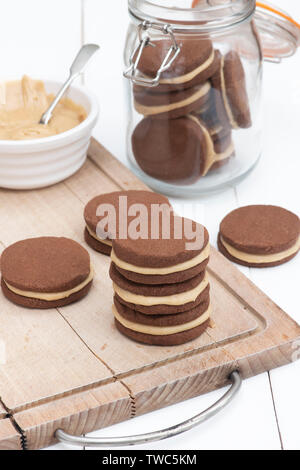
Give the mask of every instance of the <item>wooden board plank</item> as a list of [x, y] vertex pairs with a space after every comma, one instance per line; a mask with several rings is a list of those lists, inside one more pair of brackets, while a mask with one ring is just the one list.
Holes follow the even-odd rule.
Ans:
[[[74, 389], [88, 387], [92, 384], [113, 379], [111, 371], [92, 354], [66, 322], [56, 309], [36, 311], [16, 307], [1, 295], [0, 300], [1, 321], [0, 326], [0, 337], [5, 338], [7, 359], [6, 363], [0, 366], [0, 396], [7, 407], [14, 410], [26, 407], [33, 403], [48, 399], [53, 396], [69, 393]], [[73, 231], [69, 229], [70, 213], [66, 196], [70, 191], [63, 184], [40, 191], [26, 192], [14, 192], [2, 190], [0, 194], [0, 218], [6, 226], [6, 230], [1, 233], [2, 248], [22, 238], [46, 235], [57, 235], [74, 236]], [[86, 298], [77, 304], [84, 311]], [[59, 211], [61, 218], [56, 216]], [[28, 211], [23, 211], [26, 205]], [[17, 360], [23, 358], [22, 362]]]
[[15, 429], [10, 420], [11, 419], [4, 419], [0, 420], [0, 449], [3, 450], [22, 450], [21, 440], [21, 436]]
[[[17, 308], [1, 297], [3, 321], [1, 327], [9, 332], [7, 338], [9, 353], [7, 364], [0, 366], [0, 393], [6, 406], [13, 408], [13, 415], [29, 440], [31, 449], [52, 444], [55, 428], [62, 426], [68, 431], [80, 434], [132, 416], [141, 414], [218, 388], [228, 383], [228, 373], [238, 368], [245, 378], [289, 362], [292, 344], [300, 335], [300, 327], [261, 292], [227, 260], [213, 249], [209, 267], [209, 274], [212, 286], [213, 319], [215, 325], [198, 339], [185, 345], [166, 348], [141, 345], [128, 340], [115, 329], [111, 307], [113, 292], [108, 273], [110, 259], [88, 248], [95, 270], [95, 282], [90, 294], [79, 303], [49, 312], [33, 312]], [[92, 156], [77, 174], [65, 182], [43, 190], [22, 192], [0, 191], [0, 217], [6, 229], [0, 236], [4, 247], [21, 238], [43, 235], [64, 235], [83, 243], [84, 224], [82, 215], [84, 204], [96, 194], [126, 187], [146, 188], [99, 144], [93, 140], [90, 152]], [[108, 408], [105, 419], [100, 411], [103, 406]], [[111, 386], [113, 390], [111, 396], [107, 391]]]
[[0, 404], [0, 419], [3, 419], [6, 415], [7, 413], [5, 409], [1, 403]]
[[30, 405], [53, 397], [70, 393], [75, 389], [80, 389], [102, 381], [112, 380], [112, 374], [88, 349], [66, 323], [60, 314], [55, 310], [38, 310], [32, 311], [22, 308], [17, 308], [1, 295], [0, 302], [1, 315], [0, 330], [0, 335], [5, 336], [6, 340], [7, 359], [6, 363], [0, 366], [0, 396], [8, 409], [14, 410], [30, 406]]
[[89, 391], [76, 394], [66, 397], [14, 414], [14, 419], [26, 436], [27, 448], [31, 450], [46, 447], [57, 442], [54, 436], [56, 429], [63, 429], [74, 435], [78, 435], [85, 434], [95, 429], [99, 429], [118, 422], [130, 419], [132, 416], [132, 403], [127, 391], [120, 383], [112, 383], [101, 387], [97, 387]]

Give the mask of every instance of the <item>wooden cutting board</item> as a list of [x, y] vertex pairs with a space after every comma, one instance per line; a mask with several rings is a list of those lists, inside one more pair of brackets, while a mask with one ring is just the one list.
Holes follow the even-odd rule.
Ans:
[[[214, 326], [196, 340], [185, 345], [165, 348], [138, 344], [126, 339], [115, 329], [111, 308], [113, 292], [108, 273], [110, 259], [89, 249], [96, 274], [94, 285], [89, 295], [78, 303], [62, 308], [44, 311], [32, 311], [15, 306], [0, 295], [0, 338], [6, 345], [6, 362], [0, 365], [0, 448], [21, 448], [38, 449], [54, 443], [54, 431], [59, 428], [76, 435], [86, 433], [224, 386], [228, 383], [228, 375], [237, 368], [244, 379], [292, 361], [295, 341], [300, 340], [300, 327], [220, 254], [213, 248], [208, 271], [212, 287], [213, 319]], [[0, 189], [0, 250], [22, 238], [50, 235], [70, 237], [85, 245], [83, 238], [83, 207], [95, 195], [121, 189], [146, 189], [144, 185], [96, 141], [92, 140], [87, 162], [78, 173], [66, 181], [46, 189], [19, 192]]]

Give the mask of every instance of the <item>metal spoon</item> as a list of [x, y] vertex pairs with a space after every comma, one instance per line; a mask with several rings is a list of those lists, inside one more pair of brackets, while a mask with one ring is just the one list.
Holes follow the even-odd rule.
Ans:
[[93, 55], [99, 48], [99, 46], [95, 44], [87, 44], [82, 46], [82, 47], [75, 58], [72, 64], [70, 69], [70, 73], [69, 77], [59, 91], [51, 104], [47, 110], [43, 114], [39, 122], [41, 124], [47, 125], [52, 116], [52, 112], [70, 85], [73, 81], [82, 71], [87, 63]]

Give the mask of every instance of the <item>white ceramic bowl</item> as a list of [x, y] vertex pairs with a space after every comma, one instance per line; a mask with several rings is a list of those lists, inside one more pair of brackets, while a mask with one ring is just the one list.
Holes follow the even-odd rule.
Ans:
[[[64, 180], [73, 174], [82, 166], [85, 161], [92, 131], [97, 121], [98, 115], [98, 107], [97, 100], [94, 95], [87, 91], [84, 87], [78, 86], [71, 86], [68, 91], [67, 96], [84, 107], [87, 113], [87, 118], [79, 125], [68, 131], [58, 135], [44, 138], [21, 141], [0, 140], [0, 187], [12, 189], [33, 189], [48, 186]], [[56, 93], [63, 83], [53, 81], [45, 80], [45, 86], [48, 93]]]

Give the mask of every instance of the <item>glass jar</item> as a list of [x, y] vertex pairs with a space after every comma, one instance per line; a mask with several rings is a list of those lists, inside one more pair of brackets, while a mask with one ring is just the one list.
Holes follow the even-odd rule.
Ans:
[[[297, 48], [299, 36], [293, 41], [289, 30], [283, 39], [281, 22], [290, 23], [282, 17], [274, 19], [274, 14], [260, 11], [255, 22], [253, 18], [256, 4], [254, 0], [198, 0], [196, 8], [192, 8], [192, 0], [128, 0], [131, 21], [129, 26], [125, 48], [125, 59], [127, 84], [128, 112], [127, 151], [131, 169], [152, 188], [161, 193], [181, 196], [203, 194], [220, 190], [239, 181], [256, 166], [261, 154], [262, 120], [261, 105], [263, 49], [270, 60], [278, 60], [278, 56], [288, 56]], [[274, 33], [276, 24], [281, 33], [280, 39], [277, 31], [274, 37], [273, 58], [270, 28], [271, 14]]]

